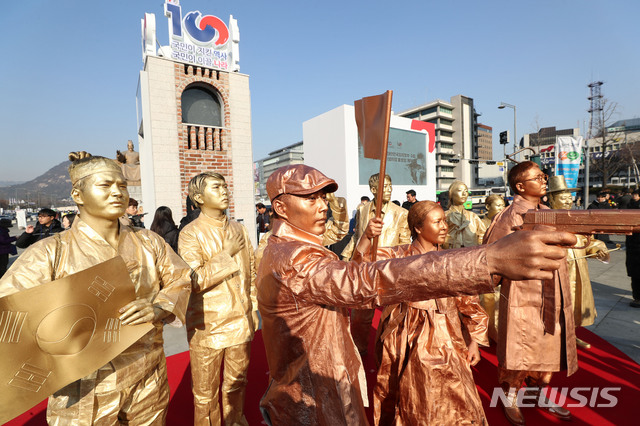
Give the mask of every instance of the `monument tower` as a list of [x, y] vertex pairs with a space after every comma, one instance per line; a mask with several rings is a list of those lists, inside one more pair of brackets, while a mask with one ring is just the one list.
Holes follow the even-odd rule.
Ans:
[[140, 73], [137, 92], [138, 128], [142, 192], [146, 212], [153, 213], [157, 207], [164, 205], [172, 208], [176, 222], [185, 214], [188, 182], [195, 175], [207, 170], [219, 172], [225, 176], [231, 192], [228, 215], [232, 218], [243, 221], [251, 236], [255, 222], [255, 210], [253, 198], [251, 121], [250, 108], [249, 75], [239, 73], [239, 33], [237, 21], [230, 16], [228, 25], [216, 16], [203, 14], [199, 11], [183, 11], [178, 0], [166, 0], [164, 8], [169, 27], [169, 45], [156, 48], [155, 15], [147, 13], [142, 21], [143, 69]]

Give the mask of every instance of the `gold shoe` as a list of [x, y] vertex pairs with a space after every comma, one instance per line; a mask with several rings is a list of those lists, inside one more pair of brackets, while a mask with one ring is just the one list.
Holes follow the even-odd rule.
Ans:
[[582, 340], [578, 338], [576, 338], [576, 342], [577, 346], [582, 348], [585, 349], [589, 349], [591, 348], [591, 344]]

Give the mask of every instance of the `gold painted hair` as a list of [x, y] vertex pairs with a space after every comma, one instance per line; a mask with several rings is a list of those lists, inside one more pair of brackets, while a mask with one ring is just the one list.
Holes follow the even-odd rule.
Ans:
[[206, 186], [206, 179], [217, 179], [226, 182], [224, 176], [215, 172], [207, 171], [199, 174], [193, 177], [190, 181], [188, 185], [188, 195], [191, 200], [195, 205], [199, 207], [200, 205], [195, 199], [195, 195], [202, 194]]

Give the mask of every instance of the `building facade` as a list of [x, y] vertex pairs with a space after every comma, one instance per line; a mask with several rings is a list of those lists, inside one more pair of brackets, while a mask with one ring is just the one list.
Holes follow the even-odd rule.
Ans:
[[256, 189], [255, 198], [256, 202], [269, 203], [269, 200], [266, 189], [266, 182], [271, 173], [277, 169], [284, 166], [304, 163], [304, 157], [303, 140], [296, 143], [271, 152], [265, 158], [258, 160], [254, 163]]
[[489, 161], [493, 160], [492, 139], [493, 138], [492, 131], [492, 127], [479, 123], [477, 126], [478, 154], [477, 158], [480, 160]]
[[470, 187], [478, 186], [478, 129], [477, 116], [473, 99], [462, 95], [455, 95], [449, 102], [438, 100], [401, 112], [399, 116], [427, 122], [434, 124], [436, 133], [436, 177], [438, 190], [446, 190], [454, 180], [461, 180]]
[[[621, 120], [607, 127], [606, 144], [602, 143], [602, 137], [591, 138], [585, 142], [591, 159], [591, 166], [589, 172], [589, 187], [603, 187], [603, 175], [592, 165], [603, 157], [607, 160], [611, 159], [610, 172], [605, 186], [635, 186], [639, 181], [638, 177], [637, 164], [640, 160], [640, 119], [633, 119], [629, 120]], [[554, 126], [540, 129], [537, 133], [525, 134], [523, 138], [523, 146], [532, 148], [540, 157], [541, 168], [548, 174], [553, 174], [555, 170], [556, 154], [555, 149], [556, 137], [561, 136], [580, 136], [579, 128], [557, 130]], [[585, 187], [585, 166], [583, 160], [578, 179], [578, 187]]]

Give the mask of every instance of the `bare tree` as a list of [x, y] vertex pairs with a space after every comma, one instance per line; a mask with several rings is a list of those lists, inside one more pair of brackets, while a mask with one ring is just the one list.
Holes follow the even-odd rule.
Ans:
[[635, 141], [633, 142], [625, 143], [620, 150], [620, 154], [619, 157], [623, 166], [629, 171], [628, 176], [629, 182], [631, 175], [635, 176], [635, 188], [638, 188], [640, 183], [640, 141]]
[[595, 142], [595, 155], [591, 156], [590, 163], [591, 171], [602, 176], [603, 187], [605, 187], [610, 177], [614, 175], [626, 166], [621, 160], [621, 154], [619, 149], [614, 149], [614, 144], [620, 144], [623, 139], [623, 134], [619, 131], [607, 131], [614, 118], [618, 115], [617, 111], [618, 107], [617, 103], [604, 99], [602, 101], [601, 121], [600, 119], [601, 126], [592, 137]]

